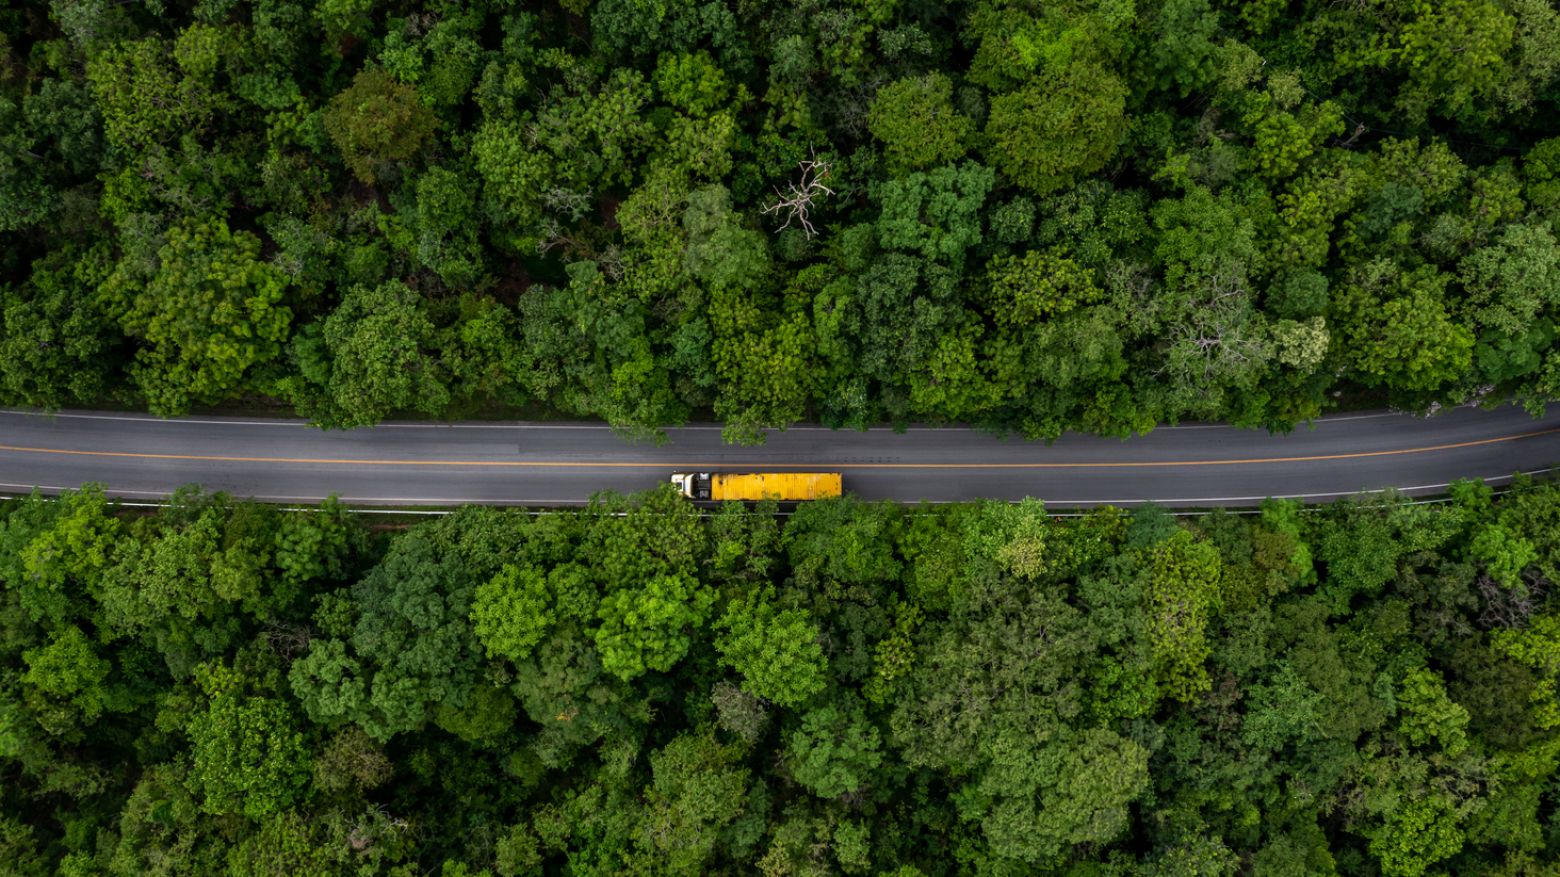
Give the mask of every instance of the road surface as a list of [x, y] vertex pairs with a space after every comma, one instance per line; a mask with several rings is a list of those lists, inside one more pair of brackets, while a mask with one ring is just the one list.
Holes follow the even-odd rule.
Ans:
[[334, 493], [350, 503], [396, 505], [563, 505], [585, 503], [596, 491], [637, 491], [661, 483], [673, 471], [842, 471], [846, 490], [868, 499], [947, 501], [1039, 497], [1055, 508], [1152, 502], [1173, 506], [1242, 506], [1276, 495], [1316, 501], [1392, 487], [1417, 495], [1437, 493], [1453, 480], [1472, 476], [1500, 484], [1516, 472], [1543, 472], [1560, 463], [1559, 403], [1537, 419], [1518, 409], [1449, 409], [1429, 419], [1385, 412], [1331, 416], [1285, 436], [1212, 424], [1165, 427], [1129, 441], [1069, 434], [1050, 445], [997, 438], [966, 429], [840, 431], [804, 426], [772, 434], [764, 447], [724, 446], [715, 425], [672, 429], [666, 444], [630, 443], [602, 425], [494, 423], [430, 424], [399, 423], [328, 433], [294, 420], [198, 417], [165, 420], [128, 413], [0, 411], [0, 493], [55, 492], [95, 481], [123, 499], [155, 499], [186, 483], [266, 501], [312, 503]]

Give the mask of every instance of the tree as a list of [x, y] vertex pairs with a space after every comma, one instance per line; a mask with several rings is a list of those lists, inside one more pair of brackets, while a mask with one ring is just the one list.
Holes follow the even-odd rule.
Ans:
[[344, 578], [364, 544], [364, 533], [345, 507], [333, 496], [322, 502], [318, 510], [311, 513], [284, 516], [275, 532], [275, 563], [287, 583], [297, 586], [323, 581], [338, 582]]
[[[1560, 244], [1544, 226], [1514, 225], [1507, 227], [1495, 243], [1475, 250], [1460, 262], [1459, 275], [1465, 294], [1458, 310], [1466, 314], [1479, 336], [1474, 358], [1489, 379], [1501, 382], [1537, 369], [1541, 361], [1540, 351], [1548, 345], [1547, 333], [1533, 330], [1543, 327], [1540, 315], [1560, 305]], [[1505, 346], [1515, 340], [1521, 343], [1515, 348]]]
[[437, 706], [465, 707], [471, 695], [477, 664], [476, 645], [468, 623], [473, 588], [468, 574], [452, 554], [441, 549], [424, 533], [417, 538], [398, 541], [385, 559], [350, 589], [350, 616], [345, 637], [313, 640], [308, 655], [293, 664], [288, 674], [292, 688], [312, 720], [330, 727], [350, 720], [379, 742], [422, 727]]
[[395, 769], [381, 747], [357, 726], [349, 726], [331, 737], [315, 757], [312, 785], [316, 791], [328, 794], [341, 792], [358, 793], [381, 786], [392, 777]]
[[[450, 398], [437, 358], [432, 352], [436, 329], [423, 309], [419, 297], [402, 282], [392, 281], [372, 287], [355, 286], [348, 290], [340, 305], [322, 322], [318, 336], [302, 335], [294, 344], [299, 353], [324, 360], [323, 387], [317, 388], [327, 394], [311, 414], [323, 425], [342, 428], [372, 424], [398, 411], [416, 410], [431, 415], [443, 411]], [[318, 349], [310, 349], [311, 342], [318, 344]]]
[[23, 108], [10, 98], [0, 98], [0, 122], [7, 133], [0, 135], [0, 194], [0, 231], [13, 232], [38, 224], [58, 210], [59, 194], [50, 183], [43, 156], [36, 151], [34, 138], [25, 131]]
[[1481, 525], [1468, 545], [1468, 556], [1480, 563], [1492, 578], [1503, 587], [1514, 590], [1523, 588], [1521, 573], [1538, 559], [1538, 553], [1532, 543], [1499, 523]]
[[994, 184], [994, 175], [990, 169], [971, 161], [958, 165], [951, 165], [923, 173], [916, 173], [884, 183], [873, 195], [883, 208], [876, 224], [879, 242], [884, 248], [912, 252], [929, 261], [939, 261], [957, 268], [962, 266], [964, 253], [981, 239], [979, 212]]
[[874, 137], [884, 142], [889, 164], [896, 170], [924, 170], [956, 160], [967, 151], [967, 141], [973, 129], [972, 121], [953, 108], [951, 79], [940, 73], [931, 73], [923, 76], [903, 78], [881, 87], [874, 98], [868, 117], [868, 127]]
[[119, 333], [96, 299], [95, 290], [108, 276], [112, 267], [107, 246], [97, 246], [82, 253], [70, 248], [60, 248], [34, 264], [29, 282], [16, 290], [0, 286], [0, 396], [18, 403], [53, 410], [69, 404], [90, 404], [100, 400], [113, 384], [118, 364], [114, 355]]
[[[574, 87], [559, 90], [537, 112], [516, 112], [516, 100], [503, 100], [485, 109], [485, 121], [474, 133], [471, 149], [476, 170], [484, 180], [488, 204], [501, 244], [515, 252], [546, 242], [549, 226], [580, 222], [594, 203], [593, 192], [606, 185], [627, 185], [634, 177], [632, 162], [651, 140], [654, 129], [641, 114], [651, 97], [651, 87], [638, 71], [621, 67], [602, 83], [568, 57], [554, 57], [552, 61], [568, 69]], [[587, 86], [598, 86], [594, 93], [587, 92]]]
[[993, 385], [979, 361], [977, 351], [981, 349], [982, 333], [975, 319], [967, 312], [961, 328], [944, 334], [935, 348], [911, 377], [909, 399], [911, 410], [931, 420], [969, 421], [980, 417], [1001, 398], [1001, 388]]
[[1291, 176], [1321, 147], [1327, 138], [1341, 135], [1345, 129], [1343, 110], [1330, 101], [1296, 106], [1304, 95], [1303, 87], [1293, 76], [1276, 76], [1269, 79], [1267, 91], [1252, 98], [1243, 118], [1253, 129], [1255, 160], [1260, 171], [1275, 179]]
[[724, 680], [715, 685], [711, 693], [711, 700], [716, 712], [716, 724], [723, 730], [735, 735], [750, 746], [758, 743], [768, 726], [770, 716], [767, 708], [760, 699], [742, 690], [739, 686]]
[[816, 345], [810, 322], [804, 313], [777, 320], [762, 312], [753, 296], [733, 290], [716, 290], [712, 293], [710, 309], [716, 335], [711, 351], [715, 373], [720, 383], [713, 408], [725, 424], [723, 435], [733, 441], [761, 440], [760, 429], [782, 428], [803, 418], [813, 393]]
[[1375, 42], [1370, 59], [1380, 65], [1398, 67], [1410, 76], [1408, 86], [1399, 92], [1397, 104], [1411, 120], [1422, 121], [1433, 108], [1453, 117], [1476, 118], [1486, 112], [1491, 95], [1503, 87], [1511, 72], [1508, 66], [1515, 28], [1515, 19], [1498, 4], [1468, 0], [1458, 0], [1432, 9], [1405, 3], [1391, 4], [1397, 26]]
[[552, 597], [545, 573], [537, 568], [508, 565], [496, 576], [476, 588], [472, 605], [473, 630], [486, 649], [489, 657], [506, 657], [512, 660], [520, 660], [528, 656], [553, 622]]
[[1058, 861], [1063, 851], [1077, 844], [1106, 844], [1123, 834], [1129, 822], [1129, 805], [1148, 788], [1148, 754], [1141, 746], [1104, 729], [1090, 729], [1069, 742], [1036, 748], [1021, 741], [1016, 733], [1004, 733], [993, 756], [993, 770], [984, 774], [981, 782], [960, 797], [960, 810], [965, 819], [978, 818], [994, 854], [1033, 865]]
[[696, 117], [708, 116], [727, 101], [730, 88], [725, 72], [705, 50], [693, 52], [665, 53], [658, 58], [654, 80], [658, 91], [666, 102]]
[[819, 630], [804, 610], [779, 608], [769, 595], [754, 594], [731, 602], [716, 626], [720, 631], [714, 642], [724, 662], [743, 676], [743, 690], [783, 707], [797, 707], [823, 690], [827, 681], [827, 665], [818, 642]]
[[710, 734], [690, 733], [681, 735], [650, 756], [652, 783], [646, 791], [647, 805], [640, 825], [638, 846], [653, 856], [659, 868], [670, 874], [704, 874], [723, 839], [723, 829], [742, 816], [748, 805], [749, 772], [740, 766], [738, 749], [718, 744]]
[[188, 729], [192, 743], [192, 784], [201, 791], [203, 810], [216, 814], [239, 814], [257, 820], [289, 808], [301, 798], [311, 772], [309, 761], [296, 718], [282, 701], [263, 697], [244, 696], [238, 689], [242, 679], [230, 669], [214, 663], [197, 668], [196, 676], [210, 701], [207, 711], [195, 714]]
[[882, 762], [880, 734], [868, 718], [859, 700], [852, 698], [839, 703], [819, 706], [802, 715], [800, 726], [787, 735], [786, 750], [787, 766], [798, 783], [820, 797], [834, 798], [859, 792]]
[[0, 553], [0, 577], [16, 597], [20, 608], [33, 620], [51, 628], [65, 627], [73, 618], [91, 615], [81, 601], [86, 594], [95, 594], [102, 574], [113, 563], [117, 552], [127, 547], [128, 540], [121, 540], [122, 527], [100, 485], [88, 485], [84, 490], [63, 494], [55, 503], [48, 503], [41, 497], [33, 498], [7, 521], [3, 531], [7, 551]]
[[[956, 275], [952, 270], [898, 252], [886, 255], [859, 277], [847, 299], [839, 302], [820, 302], [814, 313], [815, 334], [824, 342], [834, 329], [855, 342], [848, 350], [852, 360], [841, 364], [860, 380], [875, 380], [882, 386], [880, 403], [891, 416], [902, 420], [909, 416], [902, 388], [908, 377], [925, 367], [947, 331], [953, 328], [962, 313], [950, 305]], [[831, 321], [842, 325], [829, 327]]]
[[1432, 391], [1465, 376], [1471, 368], [1474, 339], [1468, 327], [1452, 322], [1441, 295], [1448, 278], [1429, 268], [1404, 274], [1388, 262], [1378, 260], [1360, 268], [1346, 294], [1342, 324], [1345, 357], [1364, 383], [1410, 393]]
[[405, 216], [405, 247], [421, 265], [437, 274], [446, 285], [454, 289], [472, 289], [480, 283], [484, 274], [484, 255], [479, 235], [480, 223], [476, 196], [478, 189], [466, 175], [457, 170], [437, 166], [429, 168], [417, 178], [413, 198], [395, 217]]
[[690, 276], [718, 286], [747, 289], [762, 285], [769, 268], [768, 252], [762, 234], [742, 227], [730, 206], [730, 194], [724, 187], [715, 184], [694, 190], [688, 196], [688, 205], [683, 217], [683, 224], [687, 237], [687, 248], [684, 260], [685, 269]]
[[685, 655], [692, 643], [691, 633], [706, 622], [715, 595], [689, 575], [657, 575], [640, 587], [618, 590], [603, 597], [598, 613], [601, 623], [595, 637], [603, 668], [626, 681], [650, 671], [667, 672]]
[[1468, 743], [1466, 731], [1469, 720], [1468, 710], [1450, 699], [1440, 676], [1427, 668], [1418, 668], [1405, 675], [1398, 698], [1403, 714], [1398, 727], [1412, 745], [1425, 746], [1434, 741], [1449, 755], [1455, 756], [1466, 750]]
[[114, 41], [92, 56], [87, 65], [86, 74], [103, 120], [104, 133], [111, 146], [128, 153], [135, 153], [158, 144], [166, 144], [186, 133], [198, 133], [211, 119], [220, 102], [216, 93], [197, 77], [182, 75], [176, 68], [167, 43], [155, 37], [145, 39]]
[[322, 119], [324, 128], [350, 170], [363, 183], [372, 185], [397, 163], [407, 161], [417, 156], [434, 133], [435, 118], [431, 110], [422, 104], [414, 87], [397, 81], [382, 69], [365, 69], [357, 73], [351, 86], [332, 98]]
[[1546, 613], [1534, 617], [1526, 629], [1496, 631], [1490, 643], [1496, 652], [1533, 669], [1539, 675], [1530, 695], [1533, 705], [1533, 718], [1539, 727], [1550, 728], [1560, 726], [1560, 669], [1553, 657], [1560, 641], [1560, 615]]
[[223, 654], [240, 636], [244, 622], [241, 607], [263, 617], [266, 606], [254, 573], [265, 564], [258, 545], [241, 538], [230, 520], [230, 508], [225, 498], [188, 490], [174, 495], [175, 507], [184, 520], [170, 519], [169, 526], [121, 544], [96, 584], [95, 595], [100, 603], [99, 626], [117, 635], [140, 637], [176, 678], [188, 678], [198, 664]]
[[1216, 38], [1220, 25], [1219, 18], [1206, 0], [1168, 0], [1160, 10], [1155, 23], [1157, 32], [1151, 41], [1150, 58], [1156, 74], [1156, 84], [1184, 98], [1209, 84], [1218, 74], [1218, 49]]
[[535, 289], [520, 301], [520, 378], [528, 393], [573, 414], [600, 417], [620, 430], [646, 435], [666, 424], [682, 422], [689, 408], [676, 394], [666, 360], [656, 358], [646, 326], [649, 315], [643, 302], [627, 298], [625, 287], [609, 283], [596, 262], [575, 262], [568, 266], [569, 284], [557, 289]]
[[1204, 663], [1211, 650], [1205, 637], [1210, 614], [1219, 608], [1221, 567], [1217, 551], [1209, 543], [1196, 541], [1190, 531], [1178, 530], [1154, 549], [1152, 575], [1146, 594], [1151, 652], [1159, 682], [1170, 696], [1187, 702], [1211, 686]]
[[1020, 186], [1041, 195], [1051, 193], [1103, 168], [1113, 159], [1127, 128], [1125, 107], [1128, 90], [1117, 76], [1094, 64], [1076, 63], [1063, 69], [1043, 71], [1018, 90], [995, 96], [984, 132], [990, 143], [986, 154], [993, 165]]
[[104, 684], [112, 670], [110, 663], [101, 658], [79, 627], [71, 625], [64, 628], [45, 646], [24, 651], [21, 658], [28, 668], [21, 678], [30, 710], [44, 730], [56, 735], [78, 732], [93, 724], [117, 700]]
[[814, 157], [797, 163], [800, 173], [797, 182], [787, 182], [784, 191], [775, 188], [776, 201], [765, 206], [761, 211], [767, 215], [784, 216], [784, 220], [779, 227], [781, 231], [791, 228], [794, 221], [810, 241], [818, 232], [811, 220], [811, 212], [817, 205], [816, 200], [836, 193], [827, 183], [833, 172], [831, 161]]
[[[489, 120], [474, 133], [472, 148], [474, 165], [484, 182], [484, 196], [488, 212], [495, 222], [514, 223], [524, 230], [530, 230], [541, 217], [541, 193], [547, 191], [549, 155], [530, 149], [520, 125], [506, 120]], [[517, 245], [527, 241], [528, 237], [520, 236], [514, 241]]]
[[890, 506], [863, 504], [847, 498], [808, 503], [797, 510], [786, 528], [782, 539], [798, 584], [809, 588], [828, 582], [846, 585], [856, 585], [895, 579], [903, 569], [892, 548], [889, 536], [894, 530], [897, 514]]
[[1378, 858], [1383, 872], [1391, 877], [1419, 877], [1435, 864], [1456, 854], [1464, 845], [1464, 834], [1459, 827], [1448, 803], [1438, 795], [1405, 802], [1370, 841], [1370, 849]]
[[1040, 321], [1065, 314], [1080, 306], [1094, 303], [1103, 295], [1095, 285], [1092, 274], [1071, 259], [1043, 251], [1029, 250], [1021, 256], [998, 256], [988, 264], [989, 282], [987, 298], [991, 315], [999, 326], [1026, 328]]
[[142, 342], [131, 371], [152, 412], [164, 415], [184, 414], [193, 405], [221, 402], [248, 389], [256, 371], [279, 355], [288, 334], [293, 312], [283, 303], [288, 289], [284, 274], [260, 259], [261, 240], [246, 232], [232, 232], [221, 219], [185, 223], [168, 230], [166, 241], [157, 251], [155, 268], [148, 273], [124, 259], [99, 291], [109, 311], [115, 315], [126, 333]]
[[1329, 572], [1328, 581], [1322, 590], [1339, 609], [1346, 608], [1355, 593], [1373, 594], [1380, 591], [1396, 575], [1398, 560], [1405, 550], [1379, 507], [1362, 502], [1349, 505], [1321, 529], [1317, 555], [1327, 566]]

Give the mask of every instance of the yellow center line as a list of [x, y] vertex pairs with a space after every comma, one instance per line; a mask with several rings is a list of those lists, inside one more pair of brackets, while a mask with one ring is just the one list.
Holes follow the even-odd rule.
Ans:
[[553, 468], [570, 469], [643, 469], [648, 468], [694, 470], [733, 469], [763, 470], [772, 468], [793, 469], [802, 466], [820, 466], [832, 469], [1059, 469], [1138, 468], [1248, 465], [1330, 461], [1428, 453], [1505, 443], [1560, 433], [1560, 426], [1536, 431], [1476, 440], [1408, 448], [1333, 454], [1229, 459], [1149, 461], [970, 463], [793, 463], [762, 461], [748, 463], [667, 461], [648, 462], [512, 460], [433, 460], [363, 459], [174, 454], [81, 450], [0, 445], [0, 452], [154, 460], [295, 465], [445, 467]]

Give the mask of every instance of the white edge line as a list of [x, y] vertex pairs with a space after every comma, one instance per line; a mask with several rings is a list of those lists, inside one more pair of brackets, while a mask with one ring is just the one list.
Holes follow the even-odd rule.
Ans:
[[[1402, 487], [1391, 486], [1344, 491], [1220, 497], [1071, 500], [1061, 500], [1035, 496], [1047, 504], [1066, 508], [1103, 505], [1190, 504], [1211, 504], [1241, 502], [1259, 502], [1269, 499], [1311, 499], [1344, 497], [1396, 491], [1403, 493], [1445, 489], [1453, 482]], [[502, 501], [489, 499], [355, 497], [336, 496], [340, 502], [391, 505], [481, 505], [515, 507], [522, 506], [547, 506], [588, 505], [590, 500], [571, 499]], [[265, 502], [322, 502], [326, 497], [256, 495], [234, 498]], [[1484, 483], [1509, 481], [1520, 475], [1531, 476], [1558, 471], [1560, 467], [1547, 467], [1495, 476], [1475, 477]], [[79, 490], [80, 486], [67, 487], [0, 483], [0, 488], [59, 492]], [[148, 496], [169, 496], [173, 491], [157, 491], [105, 488], [105, 492], [112, 495], [134, 494]], [[980, 497], [956, 500], [898, 500], [903, 505], [927, 504], [936, 505], [981, 501]]]
[[[174, 425], [208, 425], [306, 428], [324, 433], [341, 433], [366, 429], [432, 429], [436, 430], [459, 429], [582, 430], [615, 431], [609, 424], [555, 424], [520, 422], [473, 423], [469, 422], [425, 423], [385, 422], [365, 427], [325, 430], [308, 421], [294, 418], [276, 418], [256, 420], [193, 418], [189, 417], [160, 418], [155, 416], [32, 411], [13, 409], [0, 409], [0, 414], [48, 419], [102, 420]], [[797, 425], [782, 430], [778, 429], [769, 432], [821, 431], [859, 432], [854, 430], [812, 425]], [[666, 431], [709, 430], [722, 431], [722, 425], [695, 425], [662, 427]], [[979, 431], [969, 427], [934, 427], [945, 431]]]
[[[590, 500], [570, 499], [546, 500], [520, 500], [509, 502], [487, 499], [361, 497], [337, 496], [338, 501], [390, 505], [500, 505], [523, 504], [546, 505], [587, 505]], [[227, 493], [235, 498], [265, 502], [300, 502], [317, 503], [322, 502], [327, 498], [322, 496], [288, 495], [259, 495], [241, 496], [231, 491], [219, 491]], [[0, 489], [53, 492], [79, 491], [84, 484], [101, 483], [89, 481], [75, 486], [33, 485], [0, 482]], [[156, 497], [170, 496], [175, 490], [148, 490], [126, 489], [104, 486], [106, 495], [134, 495]], [[27, 494], [13, 494], [8, 498], [23, 498]], [[187, 486], [192, 485], [204, 488], [200, 482], [190, 482]]]
[[[161, 424], [317, 428], [310, 421], [293, 418], [278, 418], [254, 420], [194, 418], [187, 417], [167, 418], [135, 414], [100, 414], [34, 411], [19, 409], [0, 409], [0, 414], [57, 419], [107, 420]], [[520, 422], [479, 423], [463, 422], [439, 423], [412, 423], [386, 422], [363, 428], [373, 429], [488, 429], [617, 431], [608, 424], [555, 424]], [[1429, 419], [1409, 412], [1387, 411], [1362, 414], [1343, 414], [1320, 417], [1295, 424], [1295, 429], [1310, 428], [1324, 424], [1394, 417], [1416, 419]], [[1258, 429], [1219, 423], [1157, 424], [1152, 431], [1232, 429], [1247, 431]], [[797, 425], [785, 428], [764, 430], [766, 434], [813, 431], [855, 433], [861, 430], [813, 425]], [[912, 427], [915, 431], [970, 432], [989, 432], [983, 428], [963, 426], [928, 427]], [[694, 424], [662, 427], [666, 431], [721, 431], [723, 426]], [[893, 431], [890, 427], [879, 425], [871, 429], [884, 432]], [[319, 430], [323, 432], [346, 432], [351, 430]]]

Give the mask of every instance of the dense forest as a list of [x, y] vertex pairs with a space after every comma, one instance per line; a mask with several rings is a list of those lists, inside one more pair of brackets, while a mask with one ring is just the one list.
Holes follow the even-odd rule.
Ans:
[[445, 417], [501, 412], [600, 418], [634, 433], [696, 417], [723, 421], [734, 441], [805, 418], [833, 425], [961, 421], [1048, 437], [1070, 428], [1120, 435], [1187, 417], [1282, 429], [1335, 405], [1382, 404], [1417, 410], [1452, 401], [1560, 398], [1560, 12], [1550, 0], [785, 0], [426, 0], [42, 0], [0, 5], [0, 404], [50, 407], [111, 403], [170, 414], [214, 406], [285, 406], [330, 427], [371, 423], [391, 415]]
[[400, 530], [369, 530], [335, 504], [297, 514], [188, 491], [155, 515], [123, 514], [98, 491], [11, 503], [0, 520], [0, 864], [6, 875], [513, 877], [517, 875], [1062, 875], [1066, 877], [1419, 877], [1424, 874], [1553, 877], [1560, 869], [1560, 485], [1521, 482], [1504, 497], [1464, 481], [1443, 505], [1365, 498], [1315, 510], [1272, 501], [1255, 514], [1174, 518], [1155, 508], [1052, 517], [1035, 501], [915, 509], [828, 499], [787, 517], [735, 503], [703, 514], [669, 490], [545, 514], [476, 508]]

